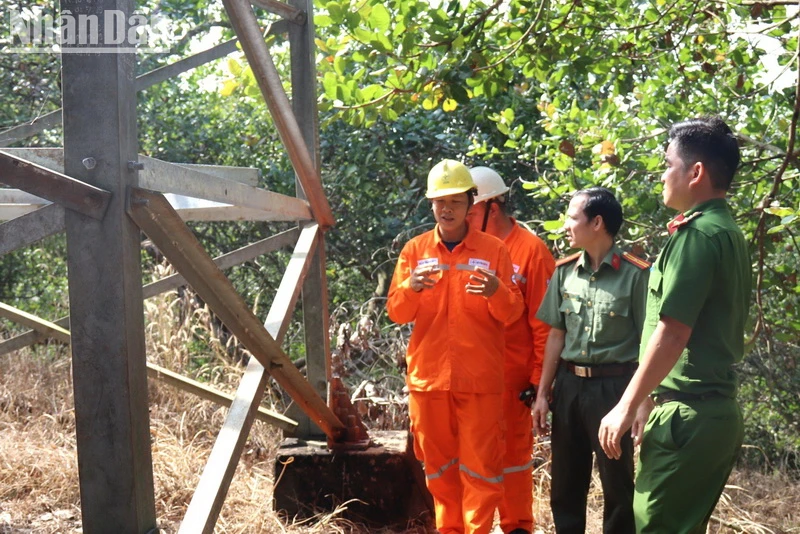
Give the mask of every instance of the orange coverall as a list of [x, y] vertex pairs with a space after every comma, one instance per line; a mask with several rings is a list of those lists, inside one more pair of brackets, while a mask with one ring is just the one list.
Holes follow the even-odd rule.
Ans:
[[[434, 499], [437, 530], [442, 534], [468, 533], [485, 534], [491, 531], [495, 510], [502, 500], [503, 440], [502, 394], [504, 387], [504, 324], [515, 321], [523, 311], [522, 295], [511, 279], [513, 268], [506, 248], [499, 239], [472, 228], [452, 252], [448, 251], [435, 228], [409, 241], [402, 251], [390, 286], [387, 308], [390, 318], [397, 323], [415, 322], [407, 352], [407, 383], [410, 392], [409, 411], [416, 457], [423, 463], [428, 487]], [[490, 298], [466, 293], [465, 287], [476, 267], [483, 267], [495, 272], [502, 283]], [[416, 292], [410, 287], [410, 273], [418, 267], [438, 265], [437, 283], [431, 288]]]
[[502, 532], [509, 532], [515, 529], [533, 530], [533, 504], [532, 455], [533, 441], [531, 409], [519, 400], [519, 394], [531, 384], [538, 385], [541, 376], [544, 347], [551, 327], [535, 317], [546, 291], [548, 283], [555, 269], [555, 261], [545, 243], [535, 235], [515, 222], [514, 228], [504, 241], [509, 251], [515, 273], [513, 277], [523, 296], [525, 311], [518, 320], [506, 328], [504, 409], [506, 430], [506, 450], [504, 464], [504, 498], [499, 509]]

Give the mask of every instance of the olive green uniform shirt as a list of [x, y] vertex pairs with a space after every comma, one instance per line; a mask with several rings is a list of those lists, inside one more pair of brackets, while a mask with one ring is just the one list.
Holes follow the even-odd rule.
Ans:
[[564, 348], [561, 355], [563, 360], [583, 365], [593, 365], [637, 361], [639, 352], [640, 336], [644, 322], [647, 285], [649, 272], [644, 261], [638, 266], [625, 259], [619, 248], [614, 246], [605, 257], [598, 271], [591, 271], [591, 261], [585, 251], [557, 267], [536, 317], [555, 328], [566, 331]]
[[693, 328], [685, 349], [675, 366], [657, 389], [656, 393], [673, 390], [695, 394], [717, 393], [730, 397], [735, 397], [737, 382], [732, 366], [744, 357], [744, 329], [748, 314], [752, 280], [749, 253], [744, 237], [734, 220], [725, 199], [713, 199], [699, 205], [683, 214], [682, 221], [670, 223], [674, 230], [658, 257], [650, 275], [645, 326], [643, 334], [642, 353], [661, 316], [667, 316]]

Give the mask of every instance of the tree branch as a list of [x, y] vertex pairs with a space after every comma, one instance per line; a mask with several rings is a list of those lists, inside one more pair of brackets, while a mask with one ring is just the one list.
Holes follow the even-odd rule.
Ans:
[[798, 40], [798, 48], [796, 56], [798, 60], [798, 77], [796, 82], [794, 107], [790, 127], [787, 148], [781, 166], [775, 174], [770, 192], [763, 198], [759, 208], [761, 212], [754, 235], [757, 244], [758, 256], [756, 287], [756, 304], [758, 311], [758, 318], [751, 339], [746, 343], [753, 344], [764, 327], [764, 313], [762, 295], [764, 279], [764, 269], [766, 258], [766, 249], [765, 245], [767, 228], [766, 221], [768, 214], [765, 210], [777, 195], [783, 182], [783, 176], [790, 163], [794, 158], [794, 149], [796, 138], [798, 122], [800, 118], [800, 40]]

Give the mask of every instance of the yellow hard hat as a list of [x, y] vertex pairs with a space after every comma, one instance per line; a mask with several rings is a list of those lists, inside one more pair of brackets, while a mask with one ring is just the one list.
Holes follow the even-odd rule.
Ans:
[[432, 199], [465, 192], [475, 189], [475, 185], [469, 171], [465, 165], [455, 160], [445, 159], [434, 166], [428, 174], [428, 186], [426, 194], [427, 198]]

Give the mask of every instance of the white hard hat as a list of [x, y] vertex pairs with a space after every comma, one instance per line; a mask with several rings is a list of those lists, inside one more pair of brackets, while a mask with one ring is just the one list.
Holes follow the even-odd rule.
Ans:
[[490, 168], [482, 166], [470, 168], [469, 170], [478, 192], [474, 198], [474, 202], [477, 203], [484, 201], [503, 195], [510, 190], [498, 173]]

